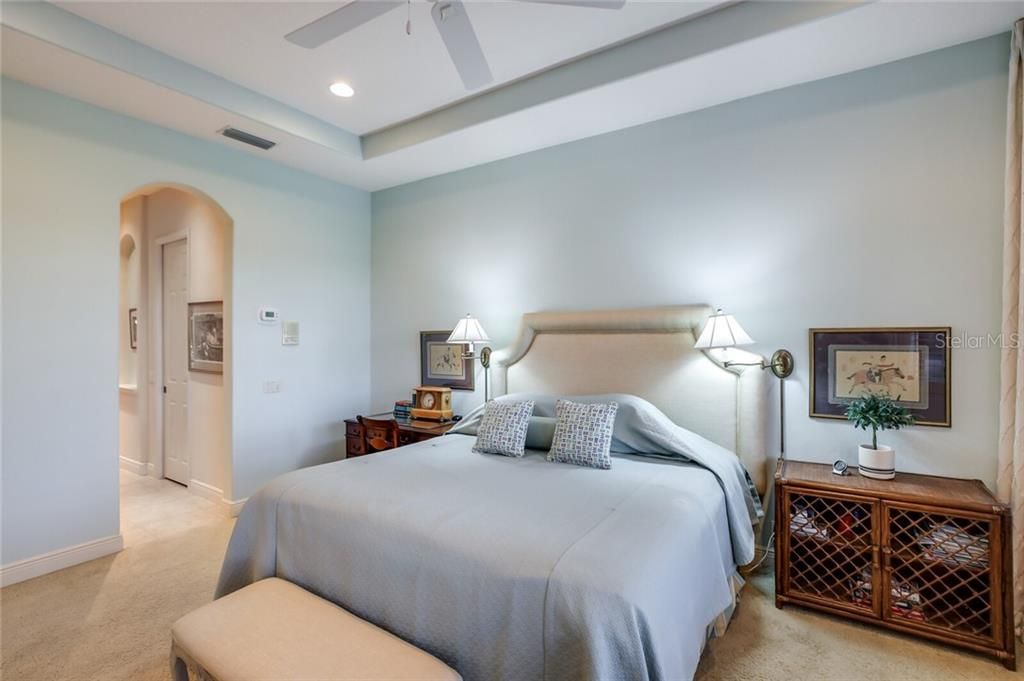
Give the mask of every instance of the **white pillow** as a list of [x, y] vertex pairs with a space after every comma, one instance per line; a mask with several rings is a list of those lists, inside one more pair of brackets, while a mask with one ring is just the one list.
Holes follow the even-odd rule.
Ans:
[[509, 401], [492, 401], [487, 403], [477, 433], [477, 439], [472, 451], [482, 453], [497, 454], [514, 457], [524, 456], [527, 432], [534, 406], [534, 401], [515, 402]]
[[611, 469], [610, 451], [616, 413], [619, 405], [615, 402], [607, 403], [579, 403], [566, 400], [558, 400], [555, 409], [557, 421], [548, 460], [603, 469]]

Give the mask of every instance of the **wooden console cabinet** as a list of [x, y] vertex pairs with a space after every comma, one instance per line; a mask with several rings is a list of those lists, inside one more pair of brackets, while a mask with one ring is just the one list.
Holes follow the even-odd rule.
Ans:
[[775, 474], [776, 548], [776, 605], [797, 604], [992, 655], [1010, 669], [1015, 669], [1011, 548], [1011, 517], [1009, 508], [999, 503], [980, 481], [898, 473], [894, 480], [882, 481], [862, 477], [851, 467], [851, 476], [832, 475], [830, 465], [781, 460]]

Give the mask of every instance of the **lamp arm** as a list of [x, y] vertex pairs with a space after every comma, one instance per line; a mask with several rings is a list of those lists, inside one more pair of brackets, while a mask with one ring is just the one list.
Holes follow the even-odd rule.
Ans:
[[743, 362], [727, 361], [722, 364], [726, 367], [739, 366], [756, 366], [762, 369], [766, 369], [770, 368], [783, 366], [784, 362], [780, 361], [772, 362], [766, 362], [762, 360], [758, 362]]
[[[490, 394], [489, 377], [492, 351], [489, 346], [485, 346], [481, 350], [479, 355], [471, 351], [462, 353], [463, 360], [467, 361], [471, 361], [475, 359], [479, 359], [481, 366], [484, 370], [484, 394], [485, 402], [490, 400]], [[469, 345], [472, 349], [472, 344]]]
[[771, 369], [772, 373], [780, 379], [779, 385], [780, 389], [779, 400], [779, 412], [780, 422], [779, 426], [780, 452], [781, 457], [785, 459], [785, 396], [784, 379], [792, 374], [794, 367], [794, 358], [788, 350], [780, 349], [775, 351], [768, 363], [763, 360], [756, 362], [724, 362], [723, 366], [727, 367], [734, 366], [756, 366], [762, 369]]
[[794, 367], [794, 359], [792, 353], [784, 349], [779, 349], [774, 352], [771, 358], [768, 362], [761, 360], [757, 362], [743, 362], [727, 361], [723, 363], [723, 367], [742, 366], [756, 366], [762, 369], [771, 369], [777, 378], [783, 379], [791, 375]]

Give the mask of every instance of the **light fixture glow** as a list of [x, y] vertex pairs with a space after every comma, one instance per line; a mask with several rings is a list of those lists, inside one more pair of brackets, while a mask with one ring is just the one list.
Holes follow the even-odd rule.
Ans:
[[339, 81], [330, 85], [329, 89], [331, 93], [337, 96], [346, 98], [354, 96], [354, 90], [347, 82]]

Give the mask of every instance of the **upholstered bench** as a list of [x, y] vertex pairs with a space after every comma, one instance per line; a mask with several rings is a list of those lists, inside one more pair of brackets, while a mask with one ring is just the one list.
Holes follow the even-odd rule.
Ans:
[[174, 681], [188, 681], [190, 668], [199, 678], [226, 681], [461, 681], [459, 674], [432, 656], [378, 627], [358, 618], [345, 610], [284, 580], [269, 577], [202, 607], [178, 620], [172, 627], [171, 671]]

